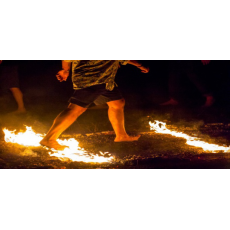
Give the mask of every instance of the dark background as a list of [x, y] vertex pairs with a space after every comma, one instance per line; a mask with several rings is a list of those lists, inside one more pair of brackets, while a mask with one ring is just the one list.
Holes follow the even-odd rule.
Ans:
[[[134, 66], [130, 65], [123, 66], [119, 69], [116, 77], [116, 81], [126, 100], [126, 107], [138, 108], [141, 109], [160, 108], [159, 104], [168, 100], [169, 99], [168, 88], [168, 77], [170, 62], [172, 61], [159, 60], [155, 61], [151, 60], [138, 61], [145, 66], [149, 66], [150, 70], [148, 74], [141, 73], [139, 69]], [[29, 109], [35, 105], [43, 105], [45, 109], [46, 102], [52, 102], [56, 105], [66, 103], [73, 92], [71, 77], [65, 82], [60, 83], [55, 76], [58, 71], [61, 70], [61, 60], [44, 60], [28, 61], [24, 60], [22, 61], [11, 61], [19, 63], [19, 70], [20, 86], [23, 93], [26, 106]], [[207, 67], [209, 71], [204, 75], [198, 71], [199, 77], [204, 81], [206, 85], [211, 91], [215, 97], [216, 101], [213, 107], [216, 107], [228, 110], [229, 108], [230, 91], [229, 82], [229, 71], [230, 61], [211, 61]], [[205, 99], [189, 79], [185, 77], [180, 87], [180, 96], [179, 101], [182, 107], [196, 108], [202, 105]], [[7, 94], [10, 98], [10, 93], [3, 90], [0, 93], [2, 97]], [[197, 60], [196, 64], [202, 68], [201, 61]], [[5, 111], [8, 112], [6, 107]]]

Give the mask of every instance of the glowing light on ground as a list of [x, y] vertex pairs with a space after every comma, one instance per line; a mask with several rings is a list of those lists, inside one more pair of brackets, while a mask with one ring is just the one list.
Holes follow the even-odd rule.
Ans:
[[[96, 154], [91, 153], [80, 147], [79, 148], [79, 143], [76, 139], [72, 138], [68, 139], [62, 140], [59, 139], [57, 140], [59, 144], [67, 146], [69, 146], [62, 151], [58, 151], [53, 149], [48, 152], [50, 156], [54, 156], [63, 159], [67, 158], [73, 161], [90, 162], [100, 163], [107, 162], [111, 162], [114, 158], [109, 153], [105, 153], [99, 152], [101, 153], [94, 155]], [[7, 130], [9, 129], [4, 128], [3, 131], [5, 133], [5, 137], [4, 138], [6, 142], [17, 143], [17, 144], [29, 147], [36, 147], [41, 146], [39, 142], [42, 140], [45, 135], [43, 134], [35, 133], [32, 129], [31, 127], [26, 127], [26, 131], [24, 132], [20, 132], [16, 134], [16, 130], [12, 131]]]
[[39, 142], [43, 139], [43, 135], [35, 133], [32, 129], [31, 127], [27, 127], [26, 125], [26, 131], [24, 132], [20, 132], [16, 134], [15, 135], [16, 130], [12, 131], [7, 130], [9, 129], [4, 128], [3, 131], [5, 133], [5, 137], [4, 138], [6, 142], [16, 143], [20, 145], [29, 146], [36, 146], [34, 147], [40, 146]]
[[220, 146], [216, 144], [212, 144], [202, 141], [198, 138], [196, 137], [192, 137], [184, 133], [170, 130], [166, 127], [166, 123], [159, 121], [155, 120], [154, 122], [149, 122], [150, 128], [150, 130], [154, 130], [157, 133], [165, 134], [169, 134], [176, 137], [180, 137], [186, 139], [187, 141], [186, 143], [191, 146], [198, 147], [202, 148], [204, 151], [215, 152], [221, 151], [226, 152], [230, 152], [230, 147], [228, 147]]

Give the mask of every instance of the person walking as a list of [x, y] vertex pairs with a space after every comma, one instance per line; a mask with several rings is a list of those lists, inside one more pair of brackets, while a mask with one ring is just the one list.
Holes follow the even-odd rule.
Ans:
[[144, 73], [148, 73], [149, 69], [143, 66], [136, 61], [103, 60], [89, 60], [85, 61], [77, 60], [69, 61], [65, 59], [62, 63], [62, 70], [60, 70], [56, 76], [60, 82], [67, 80], [72, 64], [72, 79], [74, 92], [71, 98], [70, 98], [68, 107], [57, 116], [47, 134], [40, 143], [41, 145], [58, 150], [62, 150], [67, 146], [62, 146], [57, 142], [57, 138], [82, 114], [86, 111], [93, 102], [97, 100], [97, 104], [106, 102], [108, 105], [108, 115], [116, 136], [114, 142], [128, 142], [137, 141], [141, 135], [133, 136], [129, 136], [125, 130], [124, 117], [124, 111], [125, 101], [115, 82], [115, 77], [120, 64], [124, 65], [129, 64], [133, 65], [140, 69]]

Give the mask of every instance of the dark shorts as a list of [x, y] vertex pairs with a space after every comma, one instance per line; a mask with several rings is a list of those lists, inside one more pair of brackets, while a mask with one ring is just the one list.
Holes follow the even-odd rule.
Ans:
[[123, 97], [119, 89], [115, 86], [113, 90], [112, 91], [106, 90], [105, 85], [106, 84], [99, 84], [101, 85], [97, 85], [89, 87], [83, 89], [75, 90], [73, 96], [69, 99], [69, 103], [75, 104], [85, 108], [91, 107], [89, 106], [93, 104], [93, 103], [97, 105], [104, 104], [110, 101], [113, 101], [122, 99]]
[[17, 65], [7, 66], [3, 65], [0, 65], [0, 81], [1, 87], [2, 89], [19, 88], [19, 82], [18, 71], [18, 67]]

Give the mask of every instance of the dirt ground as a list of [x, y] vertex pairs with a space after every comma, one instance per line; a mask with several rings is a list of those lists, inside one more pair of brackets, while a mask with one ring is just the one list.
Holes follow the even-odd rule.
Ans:
[[[90, 109], [83, 115], [67, 130], [63, 134], [60, 138], [73, 137], [79, 141], [79, 146], [91, 153], [97, 154], [101, 151], [108, 152], [115, 158], [111, 163], [88, 163], [71, 161], [67, 159], [63, 160], [50, 156], [47, 150], [42, 147], [26, 147], [15, 144], [5, 142], [3, 131], [0, 135], [0, 168], [5, 169], [97, 169], [105, 168], [106, 169], [152, 169], [156, 168], [161, 169], [182, 168], [180, 169], [195, 168], [230, 168], [230, 153], [211, 153], [205, 152], [200, 148], [188, 146], [183, 138], [177, 138], [169, 135], [157, 134], [150, 130], [148, 122], [156, 120], [165, 121], [172, 129], [184, 132], [193, 136], [198, 136], [205, 141], [222, 145], [229, 146], [230, 142], [228, 118], [228, 111], [222, 111], [218, 108], [213, 108], [208, 111], [198, 109], [170, 108], [165, 109], [159, 108], [152, 108], [148, 109], [127, 107], [125, 111], [126, 117], [126, 125], [127, 131], [131, 134], [141, 133], [141, 137], [138, 142], [128, 143], [113, 143], [114, 134], [107, 117], [107, 109], [105, 106]], [[1, 130], [5, 127], [11, 130], [15, 130], [25, 129], [24, 125], [31, 126], [37, 133], [46, 133], [51, 125], [53, 120], [60, 111], [65, 107], [65, 103], [55, 104], [51, 102], [42, 105], [37, 105], [31, 106], [27, 114], [18, 116], [9, 114], [8, 111], [1, 115], [0, 126]]]

